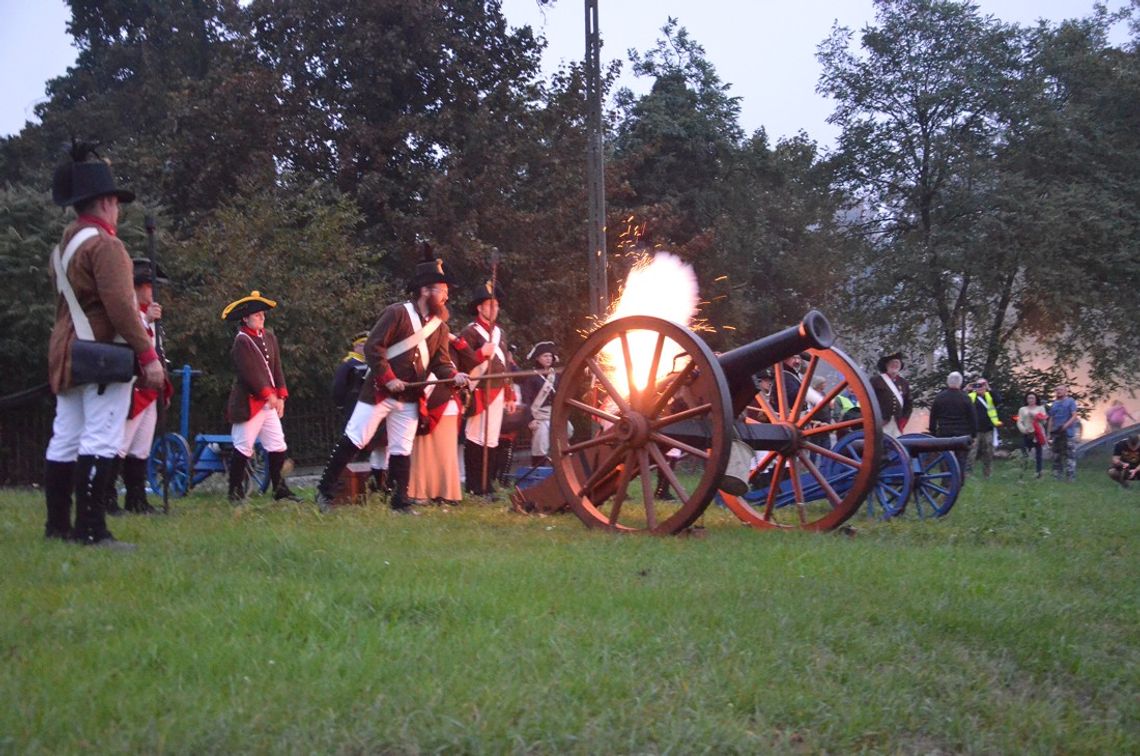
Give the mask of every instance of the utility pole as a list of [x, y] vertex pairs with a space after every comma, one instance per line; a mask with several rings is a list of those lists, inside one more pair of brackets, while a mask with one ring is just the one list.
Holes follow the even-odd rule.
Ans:
[[606, 251], [604, 165], [601, 90], [600, 59], [601, 42], [598, 15], [598, 0], [585, 0], [585, 21], [586, 39], [585, 62], [587, 106], [587, 171], [589, 212], [588, 225], [589, 258], [588, 263], [589, 293], [591, 314], [601, 318], [609, 306]]

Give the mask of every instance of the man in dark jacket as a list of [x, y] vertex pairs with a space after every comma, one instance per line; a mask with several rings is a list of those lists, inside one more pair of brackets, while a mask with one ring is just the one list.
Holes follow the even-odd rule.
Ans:
[[[937, 437], [948, 437], [968, 435], [972, 438], [977, 434], [977, 421], [971, 401], [962, 389], [963, 377], [961, 373], [954, 371], [947, 376], [947, 387], [936, 396], [931, 406], [929, 421], [929, 429], [931, 434]], [[969, 449], [954, 451], [964, 473], [969, 457]]]

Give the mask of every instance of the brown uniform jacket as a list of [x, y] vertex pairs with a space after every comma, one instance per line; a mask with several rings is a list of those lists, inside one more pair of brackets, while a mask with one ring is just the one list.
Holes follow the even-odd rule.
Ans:
[[881, 374], [876, 374], [871, 377], [869, 382], [879, 403], [882, 422], [887, 423], [893, 418], [901, 425], [908, 420], [913, 410], [913, 404], [909, 384], [901, 375], [893, 379], [895, 384], [902, 396], [903, 400], [901, 404], [894, 393], [886, 383]]
[[[394, 378], [409, 383], [427, 380], [429, 372], [441, 379], [452, 378], [457, 372], [449, 353], [449, 331], [446, 323], [442, 323], [426, 340], [429, 358], [426, 368], [421, 364], [418, 348], [412, 348], [389, 360], [387, 356], [387, 349], [413, 334], [413, 326], [403, 302], [386, 307], [371, 332], [365, 344], [363, 352], [369, 371], [359, 396], [359, 401], [369, 404], [375, 404], [390, 396], [382, 386]], [[417, 402], [425, 390], [421, 387], [407, 390], [394, 396], [398, 401]]]
[[259, 337], [247, 338], [242, 332], [249, 333], [248, 329], [240, 329], [230, 352], [236, 373], [226, 407], [227, 418], [233, 423], [247, 422], [255, 412], [260, 411], [267, 399], [274, 394], [281, 398], [287, 397], [288, 393], [281, 365], [279, 346], [274, 333], [264, 329]]
[[[95, 341], [110, 342], [120, 335], [145, 363], [156, 358], [151, 340], [141, 323], [133, 285], [133, 267], [123, 242], [99, 228], [99, 234], [83, 243], [76, 252], [66, 272], [78, 303], [90, 322]], [[53, 392], [57, 394], [71, 387], [70, 351], [76, 335], [67, 300], [58, 293], [55, 321], [49, 343], [49, 381]], [[60, 244], [61, 254], [76, 233], [87, 225], [75, 221], [65, 229]], [[50, 275], [55, 286], [55, 274], [53, 269]]]

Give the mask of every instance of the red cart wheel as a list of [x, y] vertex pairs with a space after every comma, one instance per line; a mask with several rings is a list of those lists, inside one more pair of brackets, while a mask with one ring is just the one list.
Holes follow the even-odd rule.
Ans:
[[[673, 534], [692, 526], [714, 496], [727, 465], [731, 427], [731, 401], [722, 370], [708, 346], [687, 328], [651, 316], [632, 316], [609, 323], [592, 333], [568, 361], [551, 412], [551, 458], [555, 477], [566, 502], [587, 526], [626, 532]], [[571, 415], [585, 416], [590, 424], [586, 439], [573, 443], [566, 430]], [[684, 438], [701, 437], [692, 443], [666, 434], [682, 424], [691, 431]]]

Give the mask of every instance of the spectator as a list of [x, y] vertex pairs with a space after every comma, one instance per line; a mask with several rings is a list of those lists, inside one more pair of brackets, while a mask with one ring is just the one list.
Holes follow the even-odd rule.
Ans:
[[1110, 407], [1106, 412], [1106, 422], [1107, 432], [1112, 432], [1123, 428], [1127, 419], [1131, 425], [1138, 421], [1130, 414], [1120, 399], [1115, 399]]
[[997, 428], [1002, 427], [1003, 423], [998, 416], [996, 407], [997, 401], [991, 391], [987, 378], [980, 377], [971, 385], [972, 389], [968, 396], [975, 414], [977, 429], [974, 456], [974, 464], [981, 463], [984, 478], [988, 479], [991, 475], [995, 448], [997, 444]]
[[1056, 399], [1047, 409], [1048, 418], [1047, 429], [1049, 434], [1053, 456], [1053, 469], [1055, 479], [1060, 480], [1064, 478], [1073, 483], [1076, 478], [1076, 461], [1074, 451], [1073, 439], [1076, 433], [1076, 424], [1079, 420], [1077, 403], [1069, 396], [1069, 388], [1065, 384], [1056, 388]]
[[1140, 433], [1133, 433], [1125, 439], [1115, 444], [1111, 464], [1107, 475], [1127, 489], [1131, 481], [1135, 480], [1140, 472]]
[[[977, 434], [977, 421], [971, 401], [962, 389], [963, 375], [956, 371], [947, 375], [946, 388], [935, 397], [931, 406], [929, 422], [929, 432], [936, 437], [970, 436], [972, 440]], [[967, 468], [969, 457], [969, 448], [954, 451], [964, 475]]]
[[1043, 447], [1046, 441], [1045, 426], [1047, 419], [1047, 414], [1043, 406], [1039, 405], [1036, 393], [1030, 392], [1025, 395], [1025, 405], [1020, 408], [1017, 418], [1017, 426], [1023, 437], [1022, 456], [1026, 461], [1030, 450], [1034, 450], [1036, 467], [1036, 478], [1040, 479], [1042, 475], [1043, 462], [1042, 457]]

